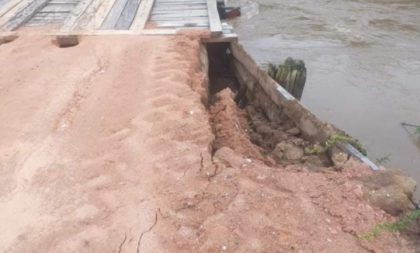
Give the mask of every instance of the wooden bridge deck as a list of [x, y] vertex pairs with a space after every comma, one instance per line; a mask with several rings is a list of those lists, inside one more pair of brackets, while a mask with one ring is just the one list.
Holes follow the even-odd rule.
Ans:
[[28, 27], [39, 27], [42, 32], [50, 32], [92, 34], [112, 34], [119, 33], [142, 34], [173, 34], [182, 29], [192, 29], [209, 30], [214, 38], [237, 38], [229, 26], [221, 23], [217, 9], [216, 0], [0, 0], [0, 32], [18, 31]]

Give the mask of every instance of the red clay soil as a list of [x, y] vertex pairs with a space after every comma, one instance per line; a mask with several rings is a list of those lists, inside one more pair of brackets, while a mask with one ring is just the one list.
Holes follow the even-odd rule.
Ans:
[[152, 252], [415, 252], [400, 235], [384, 234], [372, 241], [365, 241], [357, 238], [379, 222], [394, 219], [381, 211], [370, 206], [362, 199], [360, 185], [351, 179], [360, 174], [368, 173], [366, 168], [351, 164], [341, 173], [332, 172], [314, 173], [298, 166], [270, 167], [255, 159], [249, 159], [241, 153], [225, 147], [220, 149], [212, 157], [212, 145], [214, 138], [208, 112], [202, 102], [207, 78], [200, 65], [200, 47], [197, 39], [182, 37], [85, 37], [78, 46], [64, 49], [58, 48], [46, 37], [23, 37], [0, 47], [0, 252]]
[[[210, 108], [210, 122], [213, 127], [213, 131], [216, 137], [212, 147], [217, 150], [223, 147], [228, 147], [249, 158], [257, 159], [261, 161], [269, 162], [262, 154], [263, 150], [252, 143], [248, 135], [245, 131], [246, 119], [246, 110], [240, 110], [236, 105], [234, 101], [231, 97], [232, 93], [227, 89], [226, 89], [215, 95]], [[270, 163], [274, 165], [274, 162]]]

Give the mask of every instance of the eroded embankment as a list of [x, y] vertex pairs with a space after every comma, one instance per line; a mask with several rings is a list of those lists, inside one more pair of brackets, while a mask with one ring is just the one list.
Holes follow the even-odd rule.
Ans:
[[[209, 45], [209, 52], [219, 56], [210, 56], [210, 106], [211, 122], [215, 136], [214, 149], [227, 147], [245, 156], [248, 161], [258, 160], [272, 167], [282, 167], [291, 165], [314, 172], [329, 173], [349, 169], [349, 163], [354, 163], [350, 166], [364, 167], [360, 161], [356, 160], [340, 149], [328, 135], [324, 135], [327, 145], [323, 144], [318, 137], [326, 133], [330, 133], [343, 139], [353, 141], [350, 137], [344, 136], [342, 131], [320, 121], [304, 108], [293, 102], [293, 109], [287, 108], [289, 103], [283, 103], [280, 107], [271, 101], [269, 96], [257, 82], [259, 77], [249, 77], [250, 73], [239, 76], [246, 70], [235, 71], [235, 69], [241, 68], [250, 62], [244, 64], [230, 54], [230, 46], [222, 45]], [[364, 172], [352, 179], [360, 182], [359, 186], [365, 200], [393, 215], [401, 215], [415, 209], [417, 204], [413, 201], [413, 194], [416, 188], [416, 182], [400, 172], [385, 169], [367, 176]], [[295, 123], [302, 115], [312, 117], [312, 121], [320, 126], [321, 132], [308, 137], [301, 131], [300, 126]], [[416, 239], [419, 235], [419, 231], [414, 220], [407, 228], [407, 236]], [[288, 111], [297, 112], [291, 119]], [[226, 49], [225, 54], [221, 53], [222, 48]], [[322, 150], [314, 153], [315, 149]]]
[[[0, 86], [0, 223], [4, 229], [0, 230], [0, 252], [282, 252], [387, 252], [392, 251], [413, 252], [413, 248], [407, 240], [397, 234], [384, 234], [372, 241], [360, 240], [357, 236], [366, 232], [379, 222], [396, 220], [392, 216], [369, 204], [363, 197], [364, 187], [359, 179], [371, 174], [366, 167], [350, 159], [340, 172], [325, 170], [315, 173], [300, 163], [296, 165], [277, 165], [265, 155], [264, 147], [259, 147], [251, 141], [245, 127], [249, 120], [236, 106], [227, 90], [220, 93], [222, 103], [215, 102], [209, 107], [206, 53], [197, 36], [157, 37], [85, 37], [77, 47], [61, 49], [51, 43], [51, 37], [21, 37], [0, 47]], [[296, 138], [289, 132], [286, 140]], [[286, 124], [284, 131], [290, 130]]]
[[332, 166], [332, 162], [325, 152], [317, 155], [308, 153], [307, 149], [313, 145], [310, 141], [304, 139], [301, 135], [299, 128], [296, 127], [294, 123], [285, 117], [283, 121], [273, 122], [266, 117], [261, 109], [251, 104], [247, 105], [245, 109], [238, 108], [232, 98], [234, 94], [226, 89], [214, 96], [212, 105], [210, 111], [212, 115], [211, 120], [217, 137], [215, 143], [216, 149], [224, 146], [229, 147], [238, 152], [249, 157], [264, 161], [269, 165], [283, 165], [300, 164], [309, 166], [314, 170]]

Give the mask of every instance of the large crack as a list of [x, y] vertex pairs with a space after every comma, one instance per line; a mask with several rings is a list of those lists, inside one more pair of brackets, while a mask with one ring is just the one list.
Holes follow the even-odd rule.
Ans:
[[140, 234], [137, 245], [137, 249], [136, 252], [139, 253], [140, 253], [141, 245], [142, 240], [145, 234], [150, 233], [151, 231], [156, 225], [158, 221], [158, 213], [160, 213], [160, 208], [158, 208], [155, 213], [155, 216], [153, 224], [147, 229]]
[[122, 242], [120, 243], [118, 253], [121, 253], [123, 245], [124, 245], [127, 239], [127, 235], [125, 232], [124, 237], [124, 238]]

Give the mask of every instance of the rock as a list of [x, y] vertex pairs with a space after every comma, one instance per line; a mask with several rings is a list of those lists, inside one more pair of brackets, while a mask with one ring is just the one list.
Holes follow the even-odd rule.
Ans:
[[288, 160], [298, 160], [302, 158], [304, 154], [304, 149], [292, 143], [281, 142], [276, 145], [275, 149], [274, 149], [276, 153], [280, 154], [280, 152], [284, 153], [285, 158]]
[[276, 162], [280, 162], [284, 157], [283, 149], [282, 151], [281, 149], [277, 144], [275, 148], [272, 152], [273, 158], [274, 158]]
[[291, 140], [292, 143], [298, 146], [303, 146], [304, 144], [304, 140], [300, 138], [295, 138]]
[[3, 43], [8, 43], [13, 41], [18, 38], [18, 35], [15, 33], [6, 33], [8, 34], [4, 34], [0, 35], [0, 42]]
[[287, 159], [292, 160], [297, 160], [302, 158], [304, 154], [304, 150], [298, 146], [294, 145], [290, 145], [286, 150], [285, 155]]
[[412, 200], [414, 191], [416, 190], [416, 182], [411, 178], [404, 175], [400, 172], [392, 170], [377, 171], [371, 175], [361, 178], [361, 180], [366, 189], [366, 196], [372, 204], [377, 206], [389, 213], [393, 215], [398, 215], [414, 209], [415, 207]]
[[[306, 155], [309, 155], [320, 154], [324, 152], [325, 148], [318, 143], [311, 145], [308, 142], [306, 146], [306, 148], [304, 150]], [[305, 145], [305, 140], [304, 143]]]
[[329, 153], [331, 160], [336, 168], [343, 168], [344, 164], [348, 161], [349, 157], [349, 155], [348, 154], [337, 147], [333, 146], [335, 147], [330, 148]]
[[372, 204], [379, 207], [388, 213], [394, 215], [399, 215], [406, 212], [415, 209], [414, 205], [404, 192], [398, 186], [394, 185], [390, 185], [390, 186], [382, 188], [378, 190], [371, 190], [367, 193], [368, 199]]
[[1, 35], [0, 36], [0, 45], [4, 43], [8, 43], [13, 41], [18, 38], [18, 37], [17, 33], [13, 32], [9, 32], [11, 33], [4, 33]]
[[59, 47], [63, 48], [66, 47], [71, 47], [75, 46], [79, 44], [78, 36], [76, 35], [57, 35], [56, 38], [57, 44], [58, 42]]
[[395, 174], [394, 177], [394, 181], [411, 200], [412, 198], [417, 186], [417, 184], [415, 180], [413, 178], [402, 175]]
[[243, 159], [238, 159], [236, 153], [231, 149], [227, 147], [222, 147], [216, 151], [213, 158], [218, 160], [218, 162], [222, 163], [227, 166], [233, 167], [240, 168], [243, 163]]
[[274, 141], [281, 142], [287, 139], [288, 137], [289, 136], [285, 133], [281, 131], [276, 131], [273, 137], [273, 139]]
[[251, 131], [250, 137], [251, 141], [255, 144], [261, 146], [263, 145], [264, 141], [261, 135], [257, 133], [252, 133]]
[[300, 129], [296, 127], [295, 127], [293, 128], [292, 128], [286, 131], [286, 133], [293, 135], [299, 135], [300, 133]]
[[303, 157], [304, 163], [310, 167], [323, 167], [324, 165], [323, 161], [322, 160], [319, 156], [315, 155], [312, 155]]
[[269, 126], [266, 124], [260, 124], [256, 126], [256, 130], [258, 133], [268, 137], [274, 135], [275, 131]]

